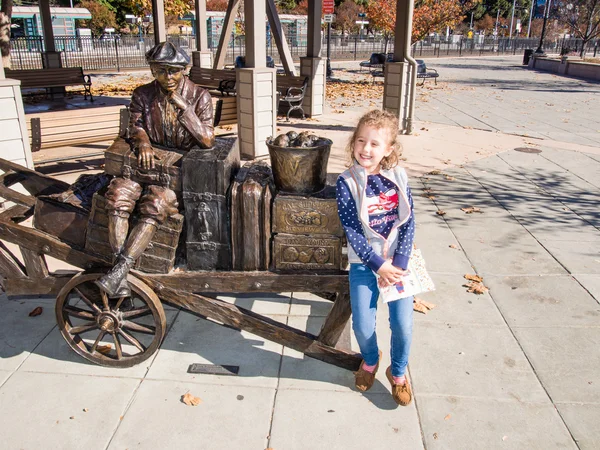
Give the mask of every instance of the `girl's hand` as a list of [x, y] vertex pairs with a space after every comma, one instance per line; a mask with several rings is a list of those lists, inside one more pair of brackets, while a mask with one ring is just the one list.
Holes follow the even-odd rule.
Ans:
[[407, 271], [403, 270], [392, 265], [391, 259], [384, 262], [384, 263], [377, 272], [380, 276], [380, 281], [382, 284], [385, 283], [385, 285], [381, 285], [381, 287], [398, 283], [401, 279], [401, 278], [407, 274]]

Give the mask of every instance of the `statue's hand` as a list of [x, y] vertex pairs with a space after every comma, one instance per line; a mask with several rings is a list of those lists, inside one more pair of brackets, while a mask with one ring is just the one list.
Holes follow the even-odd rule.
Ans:
[[188, 104], [186, 100], [178, 93], [176, 92], [171, 92], [169, 98], [170, 103], [182, 111], [185, 111], [189, 105]]
[[138, 163], [142, 168], [146, 170], [150, 169], [154, 169], [155, 165], [154, 160], [154, 153], [153, 149], [150, 145], [146, 144], [142, 144], [138, 150]]

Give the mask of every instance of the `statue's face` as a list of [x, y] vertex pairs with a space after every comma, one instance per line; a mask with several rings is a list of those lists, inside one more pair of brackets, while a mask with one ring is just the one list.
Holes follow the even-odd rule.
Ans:
[[165, 65], [153, 65], [151, 68], [152, 73], [155, 78], [159, 83], [164, 90], [168, 92], [174, 92], [179, 85], [183, 77], [184, 72], [183, 68], [167, 66]]

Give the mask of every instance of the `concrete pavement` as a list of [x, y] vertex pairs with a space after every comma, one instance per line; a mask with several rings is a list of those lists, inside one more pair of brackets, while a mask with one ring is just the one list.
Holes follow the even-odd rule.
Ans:
[[[416, 135], [402, 137], [416, 207], [418, 246], [422, 249], [438, 290], [422, 297], [438, 306], [426, 315], [416, 314], [413, 347], [409, 368], [416, 400], [407, 408], [397, 407], [389, 395], [389, 386], [382, 369], [372, 390], [364, 394], [354, 390], [352, 374], [250, 334], [223, 327], [182, 311], [166, 308], [169, 331], [160, 350], [149, 361], [130, 369], [108, 369], [86, 363], [66, 346], [55, 325], [52, 298], [0, 298], [0, 397], [2, 448], [189, 449], [421, 449], [497, 449], [599, 448], [600, 436], [596, 421], [600, 415], [600, 195], [600, 146], [579, 128], [535, 138], [444, 123], [444, 117], [454, 117], [447, 99], [439, 102], [435, 119], [424, 121], [427, 110], [419, 103]], [[221, 297], [287, 324], [314, 332], [318, 331], [331, 304], [306, 293], [291, 292], [277, 295]], [[366, 105], [347, 108], [345, 114], [332, 113], [332, 104], [323, 118], [303, 123], [280, 124], [281, 131], [306, 127], [333, 137], [335, 144], [329, 171], [344, 167], [343, 147], [353, 123]], [[190, 363], [232, 364], [241, 366], [238, 377], [187, 374]], [[389, 333], [385, 308], [379, 308], [378, 333], [384, 355], [383, 368], [389, 364]], [[465, 292], [465, 273], [481, 274], [489, 291], [481, 296]], [[519, 69], [520, 86], [531, 86], [534, 80], [552, 82], [552, 76]], [[445, 80], [436, 95], [453, 97], [460, 83]], [[540, 107], [530, 128], [544, 134], [546, 112]], [[187, 391], [203, 400], [198, 407], [185, 406], [179, 399]], [[486, 80], [503, 70], [470, 68]], [[40, 317], [27, 317], [37, 305], [45, 309]], [[500, 120], [491, 115], [488, 125], [500, 129]], [[466, 214], [461, 208], [480, 207], [481, 213]], [[529, 89], [519, 89], [521, 96], [539, 95]], [[495, 63], [515, 65], [509, 57]], [[540, 153], [522, 153], [523, 146]], [[590, 105], [590, 117], [600, 105]], [[427, 62], [438, 69], [443, 63]], [[473, 58], [468, 65], [480, 67]]]

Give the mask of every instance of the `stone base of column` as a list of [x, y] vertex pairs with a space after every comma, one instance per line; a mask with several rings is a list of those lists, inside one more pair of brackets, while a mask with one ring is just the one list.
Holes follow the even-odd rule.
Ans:
[[42, 60], [43, 68], [58, 68], [62, 67], [61, 52], [50, 51], [42, 52]]
[[310, 117], [322, 115], [324, 107], [325, 101], [326, 73], [326, 58], [312, 57], [302, 57], [300, 60], [300, 76], [309, 76], [309, 82], [303, 103], [303, 108], [306, 115]]
[[271, 68], [246, 68], [236, 70], [236, 89], [238, 101], [237, 105], [238, 131], [240, 152], [243, 159], [251, 159], [269, 154], [265, 142], [268, 137], [274, 137], [276, 132], [276, 115], [277, 109], [276, 98], [276, 70]]
[[409, 74], [410, 65], [405, 62], [388, 62], [385, 66], [384, 91], [383, 98], [383, 109], [392, 113], [398, 117], [401, 131], [406, 132], [410, 125], [407, 123], [409, 100], [411, 86]]
[[213, 65], [213, 56], [212, 52], [204, 51], [193, 51], [192, 54], [192, 60], [194, 68], [195, 67], [210, 68], [212, 69]]

